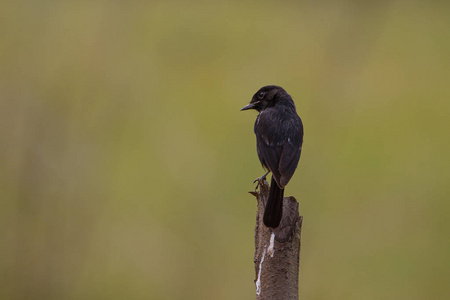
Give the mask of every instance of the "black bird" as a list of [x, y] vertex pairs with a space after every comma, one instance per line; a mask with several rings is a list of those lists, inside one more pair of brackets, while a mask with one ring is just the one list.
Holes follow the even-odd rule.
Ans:
[[240, 110], [256, 109], [259, 112], [254, 127], [257, 143], [257, 153], [262, 166], [269, 171], [259, 179], [264, 179], [270, 171], [272, 176], [268, 201], [265, 207], [263, 222], [268, 228], [277, 228], [282, 218], [283, 196], [285, 187], [293, 175], [297, 167], [300, 157], [303, 139], [303, 125], [301, 120], [296, 111], [295, 105], [291, 97], [283, 88], [273, 85], [263, 87], [253, 95], [251, 102]]

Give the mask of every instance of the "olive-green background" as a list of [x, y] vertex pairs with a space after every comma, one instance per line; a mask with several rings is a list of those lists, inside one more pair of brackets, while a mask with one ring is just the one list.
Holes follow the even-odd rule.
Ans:
[[298, 170], [287, 187], [285, 195], [294, 195], [300, 202], [303, 223], [300, 278], [301, 299], [448, 299], [450, 276], [450, 29], [450, 5], [445, 1], [380, 1], [370, 4], [354, 1], [7, 1], [0, 4], [0, 299], [252, 299], [255, 293], [253, 256], [256, 201], [248, 194], [254, 178], [264, 173], [257, 158], [253, 127], [256, 111], [239, 111], [262, 85], [275, 84], [283, 86], [293, 97], [305, 127], [304, 147]]

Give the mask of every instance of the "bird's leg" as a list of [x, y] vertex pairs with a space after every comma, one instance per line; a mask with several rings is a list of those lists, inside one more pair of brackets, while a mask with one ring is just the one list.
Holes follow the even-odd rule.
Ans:
[[252, 182], [254, 183], [258, 181], [266, 180], [266, 176], [268, 175], [270, 171], [268, 171], [262, 176], [257, 178]]
[[265, 181], [266, 180], [266, 176], [268, 175], [270, 171], [267, 171], [263, 176], [256, 178], [253, 182], [253, 183], [258, 182], [255, 188], [255, 190], [258, 188], [261, 181]]

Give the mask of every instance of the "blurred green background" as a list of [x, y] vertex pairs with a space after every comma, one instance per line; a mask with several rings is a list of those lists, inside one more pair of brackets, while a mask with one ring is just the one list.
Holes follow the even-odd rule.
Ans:
[[264, 172], [257, 159], [253, 125], [257, 113], [239, 111], [264, 84], [282, 85], [293, 97], [306, 128], [301, 163], [285, 193], [299, 199], [303, 223], [299, 296], [303, 299], [448, 299], [450, 275], [450, 119], [450, 17], [450, 5], [444, 1], [381, 1], [372, 4], [348, 1], [303, 2], [285, 1], [3, 1], [0, 5], [0, 299], [251, 299], [255, 296], [253, 259], [256, 200], [246, 192], [253, 189], [252, 180]]

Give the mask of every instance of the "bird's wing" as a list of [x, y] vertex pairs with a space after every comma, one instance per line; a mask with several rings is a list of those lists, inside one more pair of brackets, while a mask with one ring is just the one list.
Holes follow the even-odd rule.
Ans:
[[266, 166], [272, 173], [279, 186], [280, 178], [280, 174], [278, 166], [279, 166], [280, 158], [281, 157], [283, 148], [273, 143], [269, 140], [264, 135], [257, 138], [257, 147], [258, 155], [262, 164]]
[[289, 181], [293, 175], [297, 167], [300, 157], [303, 138], [303, 127], [300, 118], [295, 118], [288, 120], [289, 126], [285, 126], [287, 129], [285, 133], [285, 137], [283, 141], [283, 147], [279, 162], [278, 168], [280, 175], [279, 185], [282, 187], [286, 186]]
[[296, 144], [289, 142], [284, 143], [279, 163], [278, 168], [280, 175], [279, 185], [282, 187], [286, 186], [289, 181], [293, 175], [297, 167], [299, 160], [301, 152], [301, 145]]

